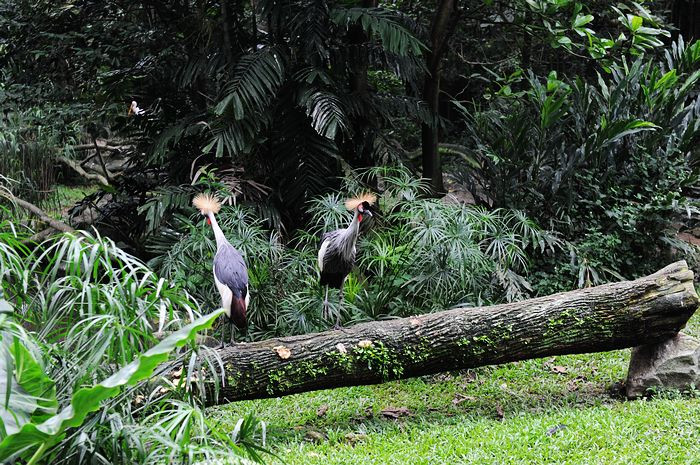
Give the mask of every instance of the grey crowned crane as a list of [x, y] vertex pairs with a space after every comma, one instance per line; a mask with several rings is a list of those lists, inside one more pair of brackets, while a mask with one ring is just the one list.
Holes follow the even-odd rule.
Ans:
[[[234, 326], [243, 331], [247, 326], [246, 314], [250, 300], [247, 267], [240, 252], [229, 243], [218, 224], [215, 215], [221, 208], [220, 202], [213, 196], [206, 194], [198, 194], [193, 200], [193, 205], [206, 217], [214, 232], [217, 246], [217, 251], [213, 261], [213, 273], [216, 286], [221, 296], [222, 304], [230, 325], [231, 343], [234, 342]], [[224, 341], [226, 325], [222, 329], [221, 348], [225, 345]]]
[[[318, 265], [320, 272], [320, 284], [326, 287], [322, 313], [324, 318], [328, 318], [329, 314], [328, 291], [329, 287], [339, 289], [339, 303], [342, 304], [343, 296], [343, 285], [347, 276], [351, 271], [355, 263], [356, 253], [356, 244], [360, 230], [360, 224], [366, 216], [372, 216], [372, 206], [376, 201], [376, 196], [366, 193], [357, 198], [347, 199], [344, 206], [349, 210], [355, 213], [349, 227], [322, 234], [318, 258]], [[340, 315], [338, 311], [335, 327], [339, 327]]]

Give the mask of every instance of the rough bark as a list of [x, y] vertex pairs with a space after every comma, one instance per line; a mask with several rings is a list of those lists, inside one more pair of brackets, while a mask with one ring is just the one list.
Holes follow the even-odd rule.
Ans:
[[446, 49], [447, 43], [455, 28], [459, 14], [458, 3], [454, 0], [440, 0], [432, 24], [430, 38], [430, 48], [426, 54], [426, 74], [423, 89], [423, 97], [436, 121], [432, 124], [422, 124], [421, 128], [422, 136], [422, 148], [423, 156], [422, 161], [423, 177], [429, 179], [433, 194], [438, 195], [444, 193], [442, 166], [440, 153], [438, 149], [438, 132], [437, 123], [441, 73], [441, 61]]
[[327, 388], [380, 383], [388, 380], [554, 355], [612, 350], [659, 342], [675, 335], [695, 311], [699, 301], [693, 286], [693, 274], [684, 262], [677, 262], [650, 276], [633, 281], [621, 282], [508, 304], [477, 308], [458, 308], [442, 312], [386, 321], [361, 324], [347, 329], [235, 345], [220, 351], [225, 367], [226, 384], [212, 401], [222, 403], [245, 399], [271, 397]]

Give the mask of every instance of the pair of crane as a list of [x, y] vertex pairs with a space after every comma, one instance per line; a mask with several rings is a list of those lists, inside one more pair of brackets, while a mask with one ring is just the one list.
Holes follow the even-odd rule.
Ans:
[[[230, 328], [231, 343], [234, 341], [234, 326], [242, 330], [248, 325], [246, 315], [250, 299], [247, 267], [240, 252], [227, 240], [218, 224], [215, 216], [221, 208], [220, 202], [213, 196], [206, 194], [199, 194], [193, 200], [193, 205], [204, 215], [214, 231], [217, 247], [217, 251], [213, 261], [213, 273], [216, 286], [221, 296], [222, 303]], [[360, 230], [360, 224], [365, 217], [371, 217], [376, 197], [371, 194], [364, 194], [358, 197], [346, 200], [345, 207], [353, 213], [353, 218], [348, 227], [322, 234], [318, 257], [318, 267], [320, 271], [320, 285], [326, 287], [322, 312], [325, 319], [329, 317], [328, 287], [340, 289], [340, 302], [342, 303], [344, 281], [354, 266], [356, 254], [356, 245]], [[223, 325], [221, 346], [225, 346], [225, 330], [227, 325]], [[335, 326], [339, 327], [340, 318], [338, 314]]]
[[[217, 250], [213, 263], [213, 273], [216, 286], [221, 296], [222, 304], [228, 319], [232, 343], [234, 335], [233, 325], [242, 330], [248, 326], [246, 314], [250, 300], [247, 267], [240, 252], [231, 245], [218, 225], [215, 215], [220, 211], [221, 205], [214, 195], [200, 194], [193, 199], [193, 205], [204, 215], [214, 231], [217, 246]], [[354, 266], [356, 254], [356, 244], [360, 230], [360, 224], [366, 216], [373, 216], [372, 209], [377, 197], [371, 194], [364, 194], [358, 197], [346, 200], [345, 205], [348, 210], [353, 212], [353, 219], [348, 227], [322, 234], [318, 258], [318, 267], [320, 271], [320, 285], [326, 287], [322, 313], [324, 318], [329, 318], [328, 287], [340, 289], [340, 303], [343, 299], [343, 283]], [[137, 101], [132, 101], [127, 112], [127, 116], [144, 116], [148, 112], [138, 107]], [[226, 324], [222, 333], [222, 346], [224, 346]], [[338, 314], [335, 325], [339, 327], [340, 318]]]

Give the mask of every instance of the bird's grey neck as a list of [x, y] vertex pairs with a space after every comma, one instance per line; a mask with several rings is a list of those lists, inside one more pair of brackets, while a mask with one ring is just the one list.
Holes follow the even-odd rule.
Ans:
[[217, 251], [222, 245], [229, 244], [225, 237], [223, 232], [219, 226], [217, 221], [213, 213], [209, 213], [207, 216], [211, 222], [211, 225], [214, 232], [217, 246]]

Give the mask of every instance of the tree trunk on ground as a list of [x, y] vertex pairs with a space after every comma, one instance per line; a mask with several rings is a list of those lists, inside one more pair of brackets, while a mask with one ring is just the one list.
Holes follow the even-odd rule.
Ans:
[[29, 202], [14, 196], [10, 193], [0, 191], [0, 197], [3, 197], [14, 203], [18, 206], [26, 210], [57, 231], [66, 232], [74, 232], [73, 228], [59, 220], [53, 218], [37, 206]]
[[459, 12], [457, 2], [453, 0], [441, 0], [438, 5], [432, 25], [430, 39], [430, 48], [426, 54], [426, 74], [423, 89], [423, 97], [435, 119], [432, 125], [422, 124], [421, 130], [422, 134], [422, 148], [423, 156], [422, 161], [423, 177], [430, 180], [430, 185], [434, 195], [441, 195], [444, 191], [441, 157], [438, 148], [438, 129], [437, 124], [439, 100], [441, 71], [441, 60], [446, 49], [447, 43], [455, 28]]
[[650, 276], [633, 281], [621, 282], [508, 304], [477, 308], [463, 308], [394, 320], [360, 324], [347, 329], [241, 344], [222, 350], [226, 382], [217, 399], [210, 396], [212, 403], [222, 403], [246, 399], [272, 397], [308, 391], [346, 386], [374, 384], [389, 380], [555, 355], [613, 350], [659, 342], [675, 335], [684, 325], [697, 308], [699, 301], [693, 286], [693, 274], [684, 261], [675, 263]]

